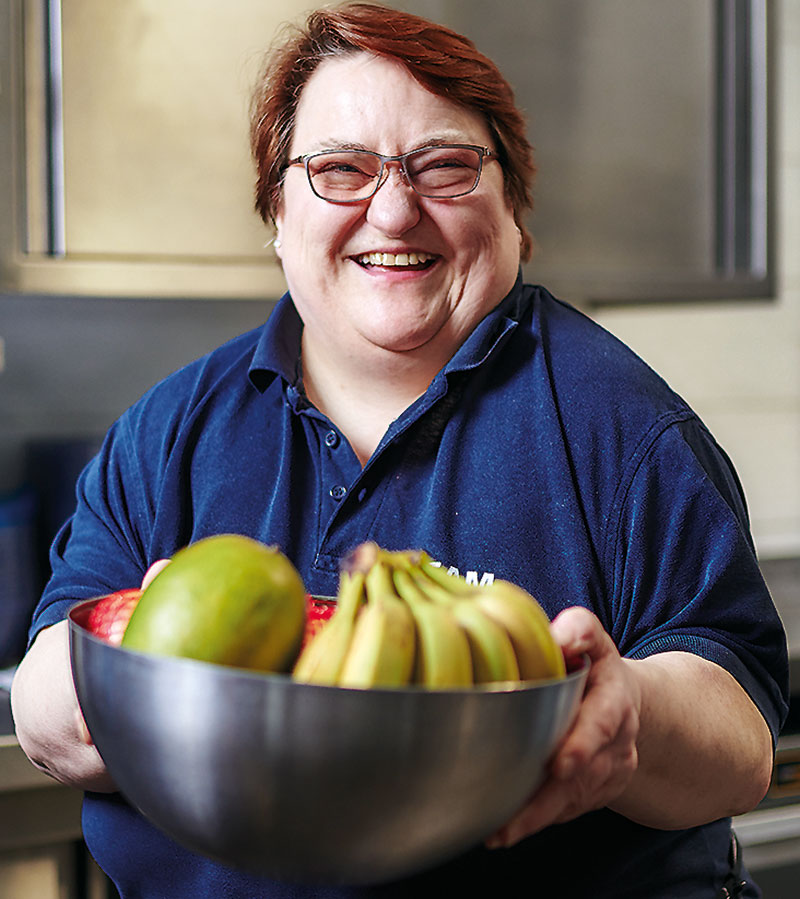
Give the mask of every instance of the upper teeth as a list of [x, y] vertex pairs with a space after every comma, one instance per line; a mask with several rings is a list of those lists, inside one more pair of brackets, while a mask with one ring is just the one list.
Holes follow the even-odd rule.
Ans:
[[375, 252], [361, 255], [358, 260], [363, 264], [367, 264], [389, 266], [400, 266], [413, 265], [426, 262], [434, 257], [430, 254], [426, 253], [404, 253], [396, 254]]

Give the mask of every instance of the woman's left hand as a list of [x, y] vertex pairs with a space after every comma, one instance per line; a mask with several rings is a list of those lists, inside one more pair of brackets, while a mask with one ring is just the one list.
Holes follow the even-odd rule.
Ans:
[[586, 609], [577, 607], [564, 610], [552, 622], [553, 635], [562, 647], [568, 663], [586, 654], [591, 662], [584, 695], [575, 722], [551, 761], [548, 777], [526, 805], [502, 828], [485, 842], [489, 848], [507, 847], [552, 824], [562, 823], [609, 804], [623, 792], [637, 768], [637, 740], [641, 702], [639, 686], [629, 666], [624, 663], [611, 639], [595, 616]]
[[169, 563], [171, 559], [159, 559], [152, 564], [147, 570], [143, 578], [141, 585], [141, 590], [144, 591], [149, 585], [158, 573], [166, 567]]

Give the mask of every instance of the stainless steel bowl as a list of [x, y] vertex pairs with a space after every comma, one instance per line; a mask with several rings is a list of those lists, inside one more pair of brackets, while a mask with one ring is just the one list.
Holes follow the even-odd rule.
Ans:
[[283, 675], [267, 675], [184, 659], [159, 657], [117, 648], [91, 635], [83, 626], [93, 599], [79, 604], [70, 613], [70, 647], [77, 694], [92, 738], [123, 795], [149, 820], [186, 847], [227, 864], [291, 882], [364, 885], [398, 879], [447, 861], [474, 846], [508, 820], [540, 782], [546, 761], [577, 712], [587, 668], [560, 680], [513, 688], [430, 691], [419, 688], [358, 690], [300, 684]]

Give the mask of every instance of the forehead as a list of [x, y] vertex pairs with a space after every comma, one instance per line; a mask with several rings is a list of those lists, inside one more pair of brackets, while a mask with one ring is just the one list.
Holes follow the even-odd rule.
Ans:
[[293, 153], [305, 153], [338, 145], [361, 146], [387, 153], [403, 152], [431, 140], [447, 140], [485, 145], [491, 141], [488, 127], [481, 113], [457, 104], [424, 88], [400, 62], [361, 53], [326, 60], [320, 64], [303, 89], [297, 109], [293, 139]]

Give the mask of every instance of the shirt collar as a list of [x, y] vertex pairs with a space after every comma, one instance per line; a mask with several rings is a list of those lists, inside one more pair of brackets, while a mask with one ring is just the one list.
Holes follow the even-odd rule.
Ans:
[[264, 325], [253, 355], [248, 374], [253, 386], [261, 392], [265, 391], [276, 375], [282, 378], [290, 385], [296, 385], [299, 379], [299, 350], [303, 325], [289, 294], [287, 293], [281, 297]]
[[[289, 386], [297, 386], [299, 379], [299, 350], [303, 325], [289, 294], [285, 293], [279, 300], [264, 326], [254, 352], [248, 376], [256, 389], [263, 393], [276, 376], [283, 378]], [[507, 296], [490, 312], [479, 323], [438, 375], [433, 383], [454, 372], [467, 370], [481, 364], [504, 338], [509, 331], [515, 328], [525, 307], [521, 270], [513, 287]]]
[[436, 380], [454, 372], [467, 370], [479, 366], [518, 324], [525, 307], [525, 293], [523, 286], [521, 270], [512, 289], [500, 303], [481, 320], [438, 375]]

